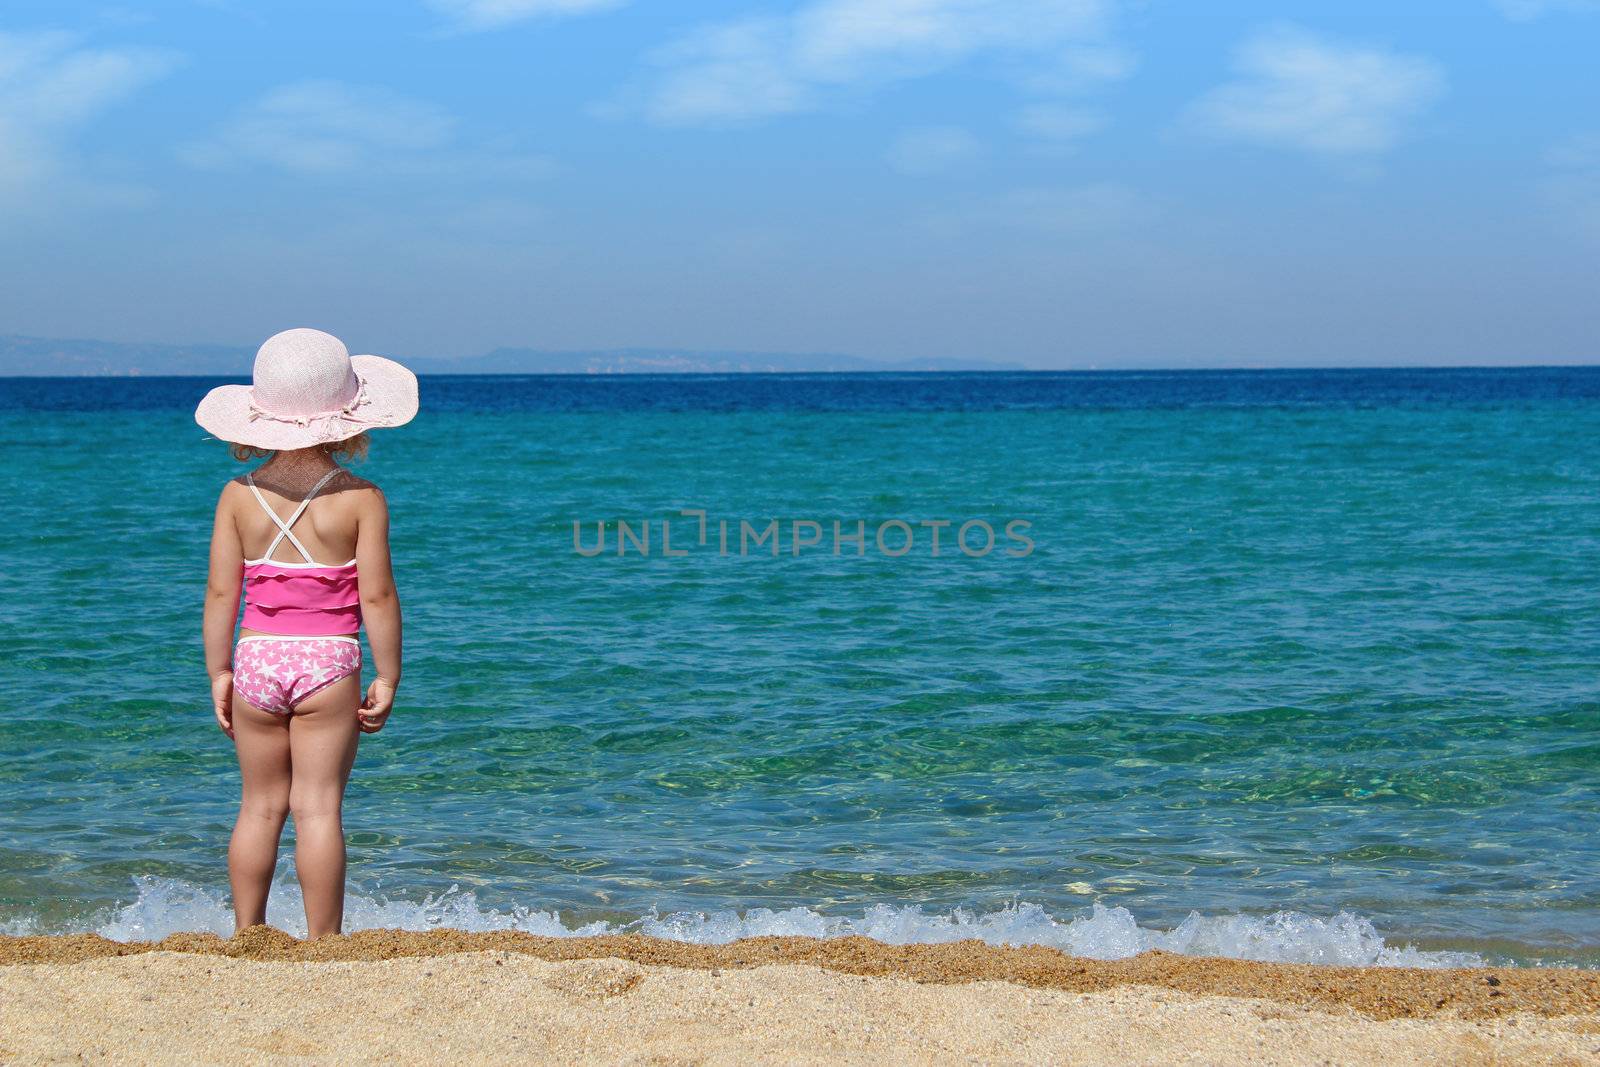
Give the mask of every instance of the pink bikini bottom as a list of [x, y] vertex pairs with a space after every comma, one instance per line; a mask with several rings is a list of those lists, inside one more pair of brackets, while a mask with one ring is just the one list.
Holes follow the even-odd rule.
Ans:
[[353, 637], [306, 637], [248, 636], [238, 640], [234, 657], [234, 684], [237, 694], [254, 706], [270, 713], [286, 715], [309, 696], [360, 670], [362, 657], [359, 642]]

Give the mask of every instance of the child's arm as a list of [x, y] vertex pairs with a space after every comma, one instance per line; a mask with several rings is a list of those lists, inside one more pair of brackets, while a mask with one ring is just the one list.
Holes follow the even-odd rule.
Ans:
[[207, 671], [211, 681], [214, 709], [219, 726], [232, 738], [232, 672], [231, 665], [234, 630], [241, 592], [243, 567], [243, 551], [229, 503], [229, 493], [225, 486], [217, 505], [210, 551], [209, 573], [203, 615], [203, 636]]
[[373, 734], [382, 728], [391, 711], [401, 675], [402, 651], [402, 623], [400, 602], [394, 585], [388, 541], [389, 518], [385, 498], [376, 488], [371, 494], [363, 494], [358, 519], [356, 555], [363, 617], [377, 676], [369, 687], [365, 701], [358, 713], [361, 730]]

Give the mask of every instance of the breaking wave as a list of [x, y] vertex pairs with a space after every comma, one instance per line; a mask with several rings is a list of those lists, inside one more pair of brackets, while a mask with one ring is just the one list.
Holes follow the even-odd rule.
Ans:
[[[974, 938], [996, 946], [1043, 945], [1091, 959], [1119, 959], [1154, 949], [1189, 955], [1230, 957], [1243, 960], [1364, 966], [1457, 967], [1484, 966], [1483, 958], [1472, 952], [1420, 950], [1410, 945], [1390, 945], [1367, 918], [1343, 910], [1327, 918], [1288, 910], [1266, 915], [1203, 915], [1195, 911], [1171, 930], [1141, 926], [1127, 908], [1095, 904], [1087, 913], [1061, 918], [1032, 903], [1017, 903], [987, 911], [926, 912], [921, 906], [879, 903], [851, 915], [824, 914], [809, 907], [652, 913], [624, 922], [566, 923], [558, 912], [518, 906], [505, 910], [481, 907], [474, 893], [456, 888], [418, 901], [352, 893], [346, 903], [346, 930], [386, 928], [417, 931], [448, 927], [471, 931], [517, 930], [548, 937], [635, 933], [693, 943], [719, 944], [746, 937], [776, 935], [828, 938], [859, 935], [892, 944], [941, 943]], [[181, 880], [147, 876], [135, 878], [136, 898], [65, 931], [43, 931], [24, 921], [3, 924], [7, 933], [94, 932], [115, 940], [155, 940], [177, 932], [232, 933], [232, 913], [225, 893]], [[279, 878], [271, 898], [268, 922], [299, 937], [305, 930], [299, 888], [291, 878]]]

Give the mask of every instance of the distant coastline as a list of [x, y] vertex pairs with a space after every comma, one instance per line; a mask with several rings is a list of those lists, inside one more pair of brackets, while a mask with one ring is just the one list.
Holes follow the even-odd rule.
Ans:
[[[1588, 361], [1526, 359], [1511, 360], [1398, 363], [1345, 362], [1336, 364], [1269, 361], [1168, 361], [1110, 365], [1097, 361], [1052, 368], [1032, 366], [1017, 361], [930, 357], [902, 360], [883, 360], [842, 354], [648, 348], [643, 347], [585, 350], [545, 350], [526, 347], [502, 347], [483, 354], [460, 357], [433, 357], [389, 352], [423, 375], [564, 375], [577, 376], [956, 373], [1113, 374], [1236, 372], [1408, 371], [1569, 369], [1600, 366], [1600, 356]], [[255, 351], [242, 346], [150, 343], [45, 338], [0, 334], [0, 378], [94, 378], [169, 377], [248, 378]]]
[[[824, 353], [785, 353], [639, 348], [559, 351], [504, 347], [480, 355], [454, 358], [405, 356], [405, 362], [420, 374], [571, 374], [578, 375], [1014, 371], [1029, 369], [1016, 362], [931, 358], [891, 361]], [[248, 348], [216, 345], [176, 345], [37, 338], [17, 335], [0, 335], [0, 376], [46, 377], [247, 376], [255, 353]]]

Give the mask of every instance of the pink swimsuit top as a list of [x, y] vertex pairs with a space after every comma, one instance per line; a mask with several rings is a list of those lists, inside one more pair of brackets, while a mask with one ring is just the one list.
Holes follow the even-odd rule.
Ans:
[[[258, 501], [280, 530], [261, 558], [243, 562], [244, 598], [243, 628], [278, 635], [316, 637], [354, 634], [360, 629], [361, 617], [356, 560], [336, 565], [317, 564], [291, 530], [315, 496], [339, 471], [338, 467], [321, 478], [287, 521], [281, 519], [262, 495], [249, 474], [245, 480]], [[299, 551], [305, 563], [279, 562], [271, 558], [285, 537]]]

